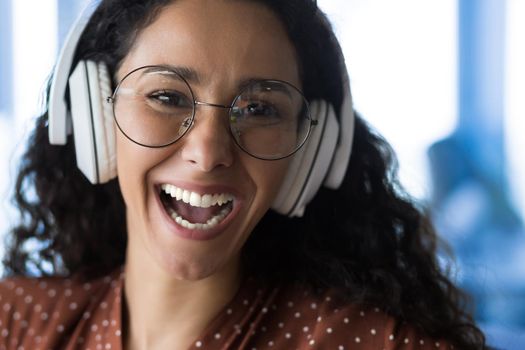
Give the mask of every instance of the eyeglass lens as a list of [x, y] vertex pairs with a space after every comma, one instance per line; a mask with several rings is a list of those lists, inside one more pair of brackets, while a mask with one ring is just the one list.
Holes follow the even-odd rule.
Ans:
[[[125, 76], [118, 86], [113, 96], [115, 120], [121, 131], [133, 142], [149, 147], [162, 147], [173, 143], [181, 138], [193, 124], [195, 115], [195, 99], [191, 88], [184, 78], [174, 71], [163, 67], [151, 66], [137, 69]], [[229, 111], [230, 130], [235, 141], [241, 149], [255, 157], [263, 159], [278, 159], [288, 156], [297, 150], [307, 138], [310, 128], [307, 102], [301, 92], [293, 86], [285, 82], [273, 80], [263, 80], [253, 82], [244, 88], [234, 100]]]

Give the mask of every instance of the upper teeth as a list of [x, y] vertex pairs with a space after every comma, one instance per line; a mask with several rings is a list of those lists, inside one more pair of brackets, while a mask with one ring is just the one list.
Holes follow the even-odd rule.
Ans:
[[190, 191], [182, 189], [170, 184], [162, 184], [161, 187], [162, 191], [169, 195], [177, 200], [181, 200], [185, 203], [187, 203], [192, 206], [206, 208], [216, 205], [220, 206], [228, 202], [233, 200], [233, 195], [225, 193], [217, 194], [206, 194], [202, 195], [195, 192]]

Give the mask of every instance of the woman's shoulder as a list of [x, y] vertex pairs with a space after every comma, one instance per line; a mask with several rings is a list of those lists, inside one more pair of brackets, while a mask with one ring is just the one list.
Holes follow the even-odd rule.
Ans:
[[415, 328], [396, 319], [383, 310], [373, 305], [364, 305], [348, 301], [340, 290], [332, 289], [326, 289], [314, 290], [298, 286], [293, 286], [285, 289], [282, 294], [283, 298], [277, 303], [277, 309], [286, 314], [297, 334], [303, 333], [308, 345], [316, 345], [315, 348], [353, 349], [359, 348], [368, 349], [454, 349], [450, 345], [443, 341], [432, 339], [418, 332]]
[[[345, 300], [339, 291], [333, 289], [315, 290], [295, 284], [287, 284], [278, 286], [265, 285], [248, 288], [244, 287], [226, 308], [224, 314], [216, 320], [214, 327], [209, 329], [207, 338], [199, 340], [198, 344], [214, 344], [225, 335], [230, 339], [237, 338], [233, 344], [243, 349], [271, 347], [277, 349], [378, 349], [382, 350], [395, 349], [454, 349], [443, 340], [435, 340], [418, 332], [414, 328], [400, 322], [386, 312], [374, 306], [366, 306]], [[231, 329], [235, 334], [228, 334]]]
[[55, 337], [64, 336], [84, 317], [89, 305], [96, 302], [111, 288], [111, 284], [116, 282], [115, 273], [94, 279], [87, 279], [78, 274], [68, 277], [41, 277], [37, 278], [20, 276], [10, 277], [0, 281], [0, 345], [5, 339], [10, 339], [14, 342], [29, 337], [34, 338], [37, 343], [41, 340], [47, 344], [45, 337]]

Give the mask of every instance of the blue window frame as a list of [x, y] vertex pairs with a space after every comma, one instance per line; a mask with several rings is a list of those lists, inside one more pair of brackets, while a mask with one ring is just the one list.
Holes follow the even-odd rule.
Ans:
[[13, 69], [12, 58], [13, 51], [12, 46], [12, 21], [11, 0], [2, 0], [0, 3], [0, 115], [10, 115], [12, 111], [13, 91], [13, 78], [12, 73]]

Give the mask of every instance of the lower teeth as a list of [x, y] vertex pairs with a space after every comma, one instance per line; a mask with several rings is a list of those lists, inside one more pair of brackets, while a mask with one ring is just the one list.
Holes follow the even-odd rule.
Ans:
[[218, 215], [216, 215], [210, 219], [205, 223], [192, 223], [183, 218], [176, 212], [172, 209], [170, 209], [170, 216], [180, 225], [186, 228], [191, 229], [205, 230], [213, 228], [227, 216], [231, 210], [230, 208], [226, 207], [220, 211]]

